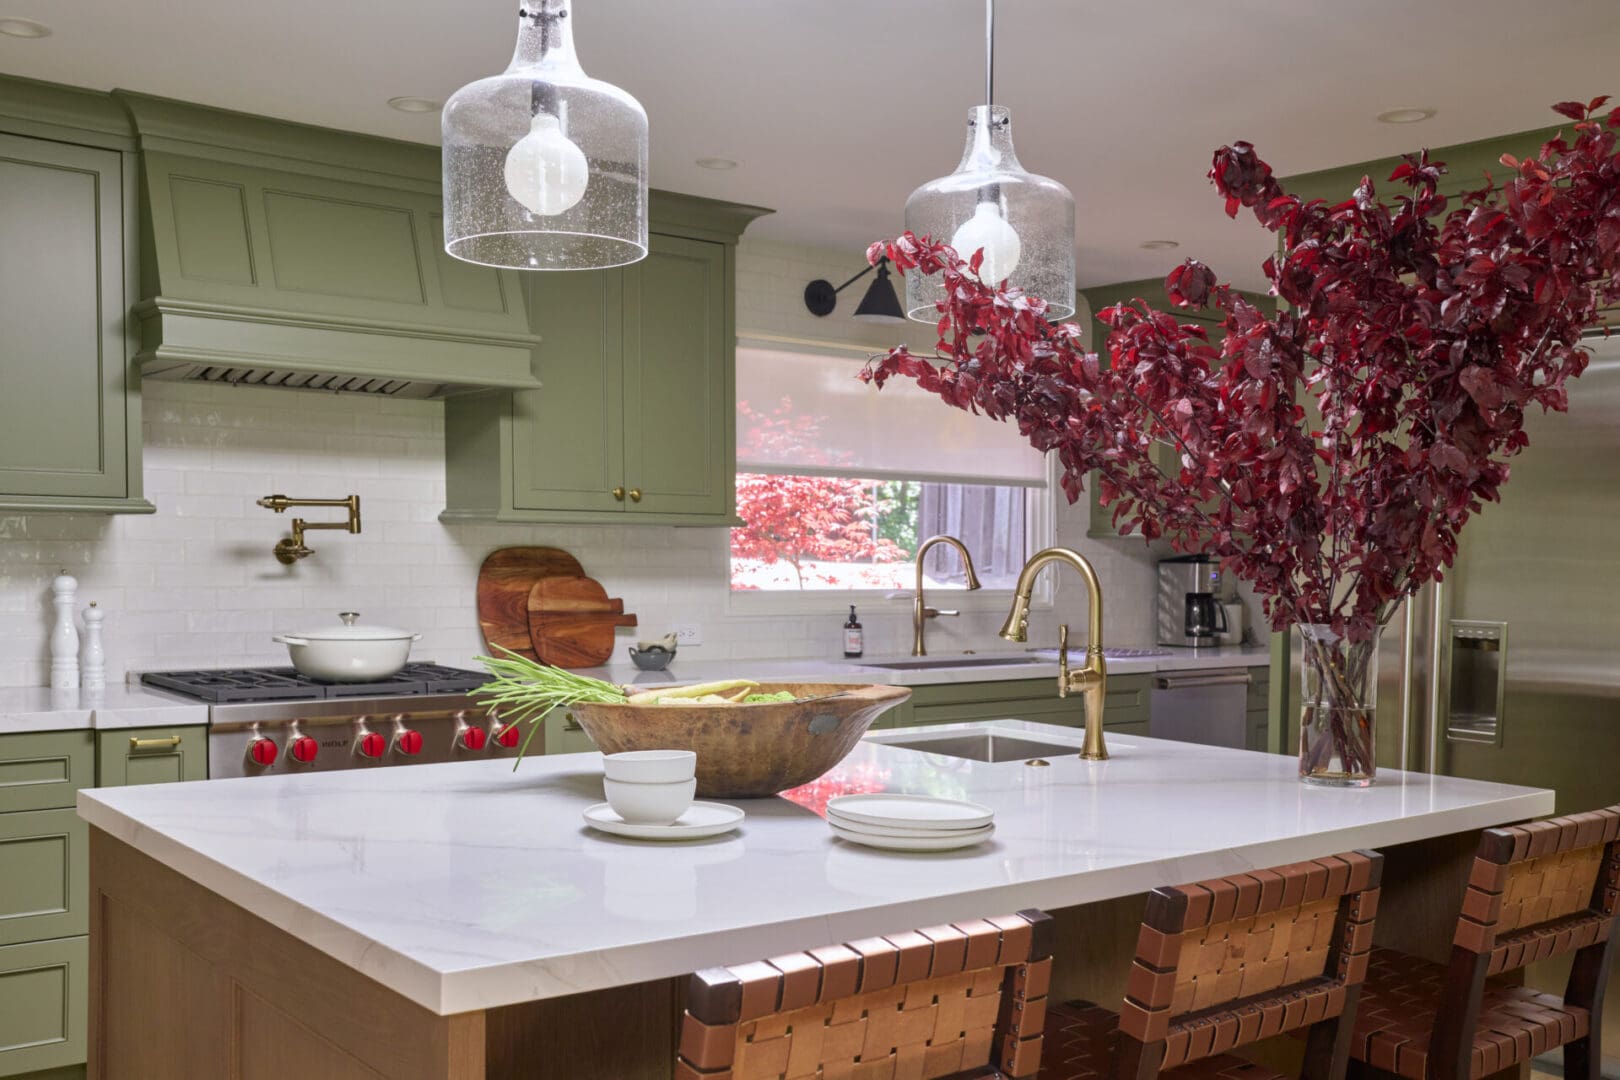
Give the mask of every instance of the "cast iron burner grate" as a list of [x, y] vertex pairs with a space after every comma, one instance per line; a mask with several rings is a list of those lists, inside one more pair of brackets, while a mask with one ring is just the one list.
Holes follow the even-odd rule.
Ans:
[[213, 704], [288, 701], [341, 698], [464, 693], [484, 684], [490, 678], [483, 673], [426, 662], [409, 663], [399, 672], [384, 680], [361, 683], [332, 683], [309, 678], [288, 667], [228, 669], [143, 673], [141, 680], [145, 685], [175, 692]]

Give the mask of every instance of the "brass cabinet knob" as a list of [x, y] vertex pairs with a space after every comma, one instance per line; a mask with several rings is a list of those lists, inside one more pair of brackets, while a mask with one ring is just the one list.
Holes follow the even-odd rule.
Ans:
[[641, 501], [643, 492], [637, 488], [633, 488], [628, 492], [632, 501], [637, 502]]
[[611, 493], [616, 500], [623, 501], [625, 494], [625, 490], [623, 486], [618, 486], [611, 489]]

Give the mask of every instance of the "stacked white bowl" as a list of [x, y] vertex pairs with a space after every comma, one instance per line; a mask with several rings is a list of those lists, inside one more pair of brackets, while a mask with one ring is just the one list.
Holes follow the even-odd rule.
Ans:
[[636, 825], [671, 825], [692, 806], [695, 795], [695, 752], [684, 750], [646, 750], [604, 755], [604, 792], [609, 805], [625, 822]]

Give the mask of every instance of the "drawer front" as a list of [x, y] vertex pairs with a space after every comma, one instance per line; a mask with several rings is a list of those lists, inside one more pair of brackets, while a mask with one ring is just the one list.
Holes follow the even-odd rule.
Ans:
[[1251, 680], [1248, 689], [1246, 708], [1250, 710], [1263, 710], [1269, 708], [1270, 673], [1268, 667], [1254, 667], [1249, 669]]
[[71, 808], [0, 815], [0, 946], [85, 933], [87, 929], [88, 830], [86, 824]]
[[81, 936], [0, 947], [0, 1078], [82, 1063], [86, 1060], [88, 995], [88, 938]]
[[180, 727], [109, 730], [97, 732], [97, 786], [122, 786], [207, 779], [207, 726]]
[[1057, 693], [1056, 678], [1042, 678], [928, 685], [914, 687], [911, 703], [916, 706], [955, 705], [975, 703], [988, 704], [1017, 700], [1038, 700], [1055, 698]]
[[1077, 696], [1062, 700], [1054, 695], [1048, 699], [1037, 700], [1021, 699], [970, 702], [942, 705], [917, 705], [912, 710], [910, 725], [920, 725], [1010, 719], [1073, 726], [1083, 725], [1082, 704]]
[[1129, 724], [1147, 724], [1150, 718], [1150, 704], [1152, 676], [1148, 674], [1132, 674], [1119, 676], [1108, 676], [1105, 689], [1104, 721], [1105, 727], [1112, 728]]
[[0, 813], [70, 807], [74, 806], [77, 789], [94, 785], [95, 732], [84, 730], [0, 735]]
[[[596, 746], [571, 713], [564, 709], [554, 709], [544, 718], [544, 754], [563, 754], [596, 751]], [[531, 752], [538, 748], [531, 746]]]

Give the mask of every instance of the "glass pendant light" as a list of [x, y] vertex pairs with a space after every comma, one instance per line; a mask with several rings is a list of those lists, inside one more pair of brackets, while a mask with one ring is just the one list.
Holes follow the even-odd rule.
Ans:
[[465, 85], [448, 100], [441, 114], [445, 248], [455, 258], [484, 265], [535, 270], [595, 269], [628, 264], [645, 257], [648, 249], [647, 186], [648, 125], [644, 109], [628, 92], [584, 74], [574, 51], [570, 13], [573, 0], [525, 0], [520, 4], [517, 46], [506, 72]]
[[[986, 104], [970, 109], [964, 154], [954, 173], [918, 187], [905, 203], [905, 228], [915, 235], [947, 240], [962, 258], [971, 260], [977, 250], [985, 253], [979, 276], [988, 284], [999, 285], [1003, 280], [1046, 302], [1048, 319], [1065, 319], [1075, 312], [1074, 200], [1067, 188], [1058, 181], [1023, 170], [1013, 149], [1009, 110], [993, 104], [994, 0], [986, 0]], [[907, 317], [933, 325], [939, 317], [936, 305], [945, 297], [942, 277], [907, 274]]]

